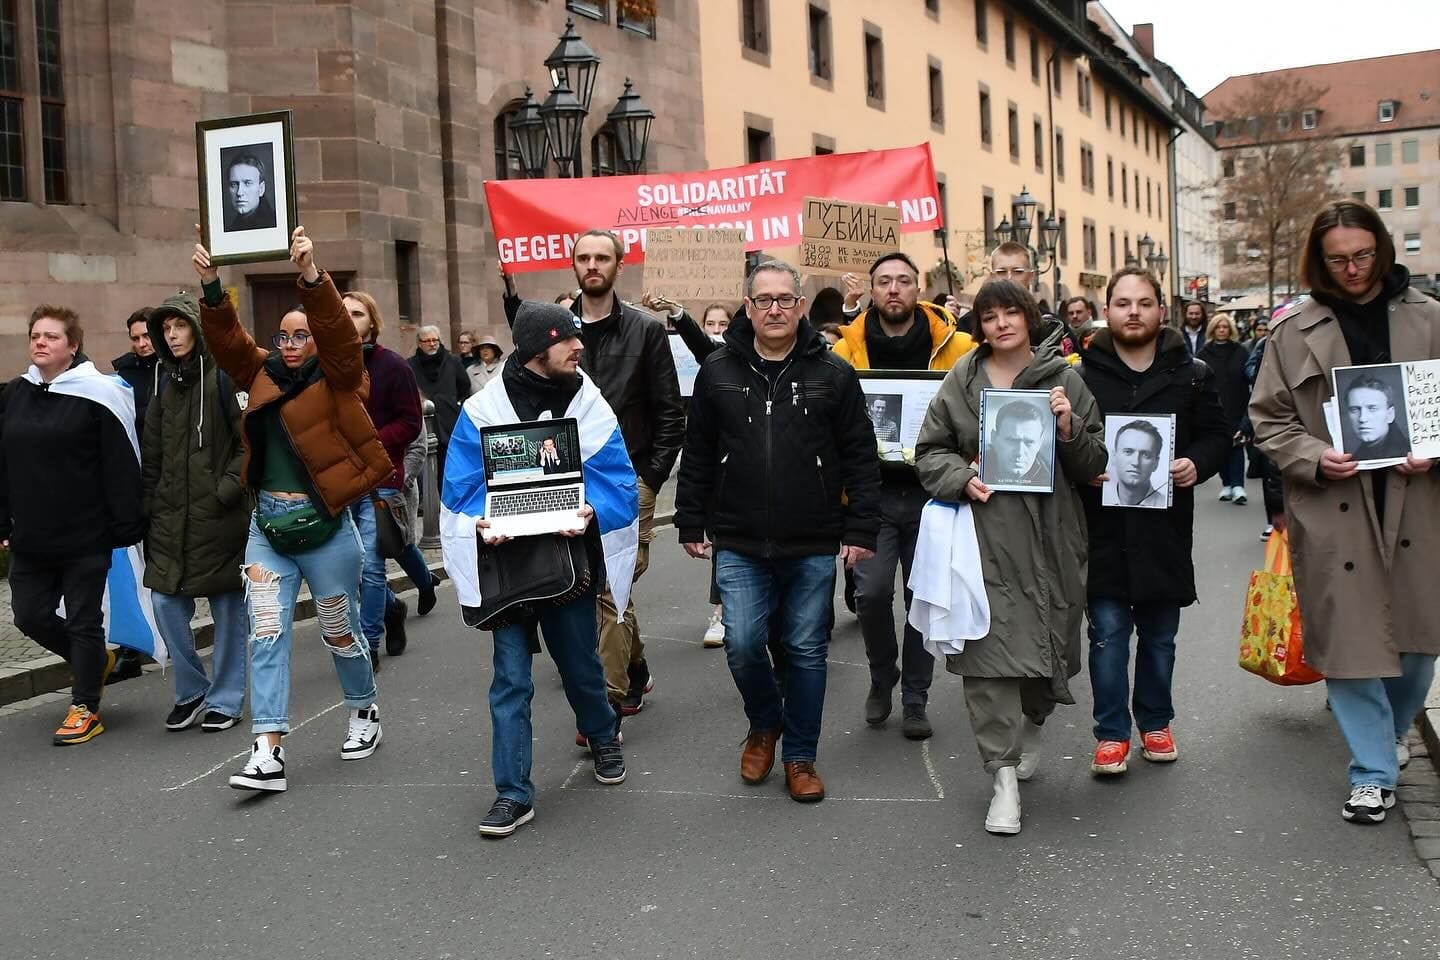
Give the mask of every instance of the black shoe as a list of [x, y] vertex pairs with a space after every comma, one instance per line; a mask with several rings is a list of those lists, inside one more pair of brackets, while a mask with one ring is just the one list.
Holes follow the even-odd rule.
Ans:
[[239, 718], [230, 716], [218, 711], [211, 710], [207, 712], [201, 725], [202, 732], [209, 733], [224, 731], [234, 726], [239, 722]]
[[429, 588], [423, 588], [419, 590], [417, 609], [417, 615], [423, 617], [433, 610], [437, 603], [436, 587], [439, 581], [432, 577]]
[[395, 604], [388, 606], [384, 616], [386, 653], [391, 656], [399, 656], [404, 653], [408, 642], [406, 632], [406, 619], [408, 615], [408, 607], [403, 600], [396, 599]]
[[594, 765], [594, 775], [596, 780], [603, 784], [618, 784], [626, 780], [626, 772], [621, 745], [617, 737], [613, 737], [605, 740], [590, 739], [589, 745]]
[[865, 721], [872, 726], [882, 724], [888, 717], [892, 710], [891, 688], [872, 683], [865, 704]]
[[622, 713], [627, 716], [638, 714], [644, 708], [644, 696], [653, 690], [655, 683], [645, 659], [630, 663], [628, 667], [629, 686], [626, 695], [622, 699], [620, 705]]
[[117, 650], [115, 663], [105, 680], [107, 684], [138, 677], [142, 675], [142, 656], [137, 651], [122, 647]]
[[200, 718], [204, 711], [204, 697], [200, 696], [188, 702], [175, 705], [167, 716], [165, 723], [165, 728], [170, 731], [182, 731], [194, 725]]
[[928, 719], [925, 704], [904, 704], [902, 715], [902, 733], [905, 738], [912, 740], [924, 740], [930, 738], [933, 732], [931, 724]]
[[477, 828], [481, 836], [498, 838], [510, 836], [521, 826], [534, 819], [533, 807], [513, 799], [498, 797]]

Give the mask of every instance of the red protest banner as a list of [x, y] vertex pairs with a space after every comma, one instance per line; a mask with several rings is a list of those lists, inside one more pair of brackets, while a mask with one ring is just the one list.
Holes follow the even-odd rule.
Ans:
[[574, 238], [589, 228], [613, 229], [625, 242], [627, 264], [643, 261], [647, 229], [670, 227], [744, 228], [747, 250], [793, 246], [801, 242], [804, 201], [807, 196], [899, 207], [903, 233], [942, 227], [932, 158], [928, 143], [913, 147], [789, 159], [700, 172], [575, 179], [485, 181], [484, 186], [502, 263], [512, 273], [570, 268]]

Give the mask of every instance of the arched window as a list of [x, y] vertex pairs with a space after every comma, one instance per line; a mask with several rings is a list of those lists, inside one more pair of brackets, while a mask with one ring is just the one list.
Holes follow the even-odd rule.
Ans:
[[616, 175], [616, 146], [614, 133], [610, 129], [606, 128], [596, 133], [591, 140], [591, 167], [593, 176], [605, 176]]
[[516, 99], [506, 104], [494, 121], [495, 175], [496, 179], [524, 179], [527, 175], [522, 163], [520, 153], [515, 144], [510, 125], [511, 121], [517, 118], [524, 104], [524, 100]]

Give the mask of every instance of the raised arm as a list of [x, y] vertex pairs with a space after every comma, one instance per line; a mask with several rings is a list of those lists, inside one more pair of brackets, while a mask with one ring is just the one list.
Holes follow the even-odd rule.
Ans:
[[[240, 322], [228, 293], [220, 285], [218, 270], [213, 266], [209, 253], [203, 245], [197, 242], [192, 257], [192, 263], [201, 281], [202, 295], [200, 306], [202, 328], [207, 345], [219, 366], [238, 384], [248, 391], [268, 355], [268, 351], [261, 349]], [[198, 236], [200, 228], [197, 223], [195, 228]]]
[[313, 240], [306, 236], [304, 226], [298, 226], [292, 235], [290, 259], [300, 268], [299, 289], [311, 334], [315, 339], [318, 358], [326, 380], [333, 389], [352, 392], [359, 391], [366, 380], [362, 345], [354, 324], [344, 307], [343, 300], [330, 277], [315, 265]]

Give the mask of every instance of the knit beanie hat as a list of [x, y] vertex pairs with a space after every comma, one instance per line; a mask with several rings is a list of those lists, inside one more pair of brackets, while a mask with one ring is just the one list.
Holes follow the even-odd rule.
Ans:
[[580, 336], [581, 324], [580, 318], [567, 309], [557, 304], [525, 300], [518, 309], [512, 334], [516, 346], [511, 358], [522, 365], [557, 343]]

